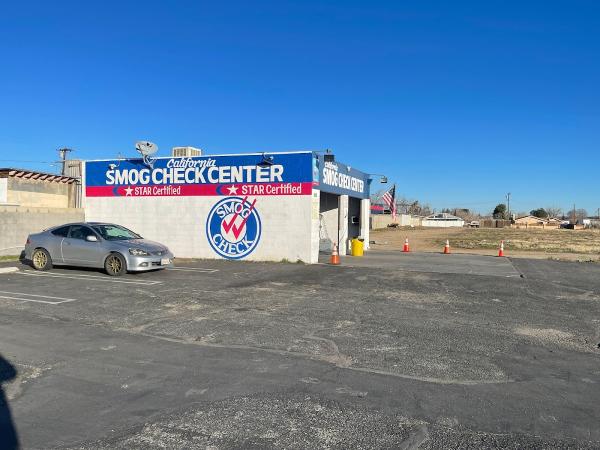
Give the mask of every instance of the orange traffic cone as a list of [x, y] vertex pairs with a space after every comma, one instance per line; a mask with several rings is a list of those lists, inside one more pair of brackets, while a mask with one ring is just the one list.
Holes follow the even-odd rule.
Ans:
[[446, 242], [443, 251], [444, 254], [450, 254], [450, 247], [449, 240], [446, 240]]
[[339, 265], [340, 263], [340, 259], [339, 255], [338, 248], [337, 244], [334, 243], [330, 259], [330, 264], [335, 265]]
[[404, 244], [402, 252], [410, 252], [409, 243], [408, 238], [406, 238]]
[[499, 250], [498, 253], [498, 257], [504, 257], [504, 240], [502, 240], [500, 244]]

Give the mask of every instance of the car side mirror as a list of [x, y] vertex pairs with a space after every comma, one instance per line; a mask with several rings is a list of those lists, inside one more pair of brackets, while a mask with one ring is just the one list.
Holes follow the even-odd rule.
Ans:
[[92, 235], [89, 235], [86, 237], [86, 241], [91, 242], [97, 242], [98, 240], [96, 236]]

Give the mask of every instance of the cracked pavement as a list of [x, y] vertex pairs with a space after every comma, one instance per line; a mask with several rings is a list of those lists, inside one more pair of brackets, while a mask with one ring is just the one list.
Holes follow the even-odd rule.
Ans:
[[374, 255], [354, 264], [346, 257], [343, 266], [202, 261], [179, 263], [181, 269], [124, 276], [117, 281], [94, 271], [62, 268], [41, 274], [21, 265], [21, 272], [1, 275], [0, 300], [0, 354], [18, 370], [16, 380], [2, 384], [21, 443], [26, 448], [66, 447], [71, 448], [351, 448], [600, 448], [600, 380], [600, 265], [538, 260], [514, 260], [464, 255], [448, 255], [447, 264], [429, 255]]

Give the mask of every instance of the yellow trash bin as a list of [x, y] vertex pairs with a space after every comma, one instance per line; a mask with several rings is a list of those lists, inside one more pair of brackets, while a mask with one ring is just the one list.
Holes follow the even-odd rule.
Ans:
[[363, 256], [364, 250], [364, 239], [355, 238], [351, 240], [351, 255], [354, 256]]

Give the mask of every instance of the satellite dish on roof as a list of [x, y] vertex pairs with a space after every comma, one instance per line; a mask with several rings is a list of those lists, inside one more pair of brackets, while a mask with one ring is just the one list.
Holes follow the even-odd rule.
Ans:
[[136, 150], [141, 154], [144, 156], [149, 156], [155, 154], [158, 150], [158, 146], [154, 143], [147, 141], [139, 141], [137, 142], [136, 143]]
[[153, 166], [155, 159], [151, 159], [150, 156], [154, 154], [158, 151], [158, 146], [154, 143], [147, 141], [138, 141], [135, 145], [137, 150], [142, 156], [144, 162], [148, 167], [153, 168]]

